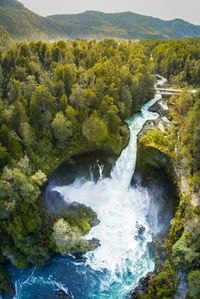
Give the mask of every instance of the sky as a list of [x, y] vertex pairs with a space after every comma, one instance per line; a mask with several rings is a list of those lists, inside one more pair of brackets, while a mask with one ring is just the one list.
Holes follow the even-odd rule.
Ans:
[[130, 11], [141, 14], [157, 17], [162, 19], [169, 20], [176, 18], [181, 18], [192, 23], [200, 25], [200, 0], [18, 0], [21, 2], [28, 8], [37, 13], [44, 16], [55, 14], [69, 14], [74, 13], [83, 12], [87, 10], [95, 10], [105, 12], [117, 12]]

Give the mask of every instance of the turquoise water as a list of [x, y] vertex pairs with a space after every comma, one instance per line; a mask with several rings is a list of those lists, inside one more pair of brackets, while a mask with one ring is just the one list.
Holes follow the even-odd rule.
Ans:
[[[54, 258], [43, 267], [38, 269], [32, 267], [22, 270], [18, 270], [13, 267], [10, 268], [10, 274], [15, 287], [16, 292], [15, 299], [43, 299], [41, 298], [54, 299], [59, 298], [55, 291], [62, 290], [66, 293], [70, 294], [71, 298], [80, 299], [125, 299], [129, 297], [130, 292], [137, 284], [139, 279], [154, 269], [154, 265], [149, 249], [149, 244], [152, 240], [152, 235], [157, 228], [159, 210], [152, 208], [154, 194], [145, 189], [137, 187], [134, 188], [130, 186], [132, 176], [134, 175], [137, 153], [137, 136], [143, 127], [147, 120], [151, 120], [158, 118], [158, 114], [147, 111], [162, 96], [156, 95], [154, 99], [144, 105], [141, 111], [128, 120], [128, 124], [130, 129], [130, 139], [129, 144], [116, 162], [112, 170], [110, 177], [103, 177], [103, 165], [98, 164], [99, 170], [99, 177], [98, 181], [93, 181], [92, 176], [90, 180], [84, 181], [78, 177], [71, 185], [54, 187], [54, 190], [59, 191], [68, 203], [79, 202], [91, 207], [97, 213], [100, 223], [95, 227], [91, 231], [85, 238], [90, 239], [95, 238], [99, 240], [101, 245], [95, 251], [87, 253], [84, 257], [88, 260], [84, 263], [80, 263], [72, 256]], [[154, 219], [149, 217], [150, 210], [156, 211], [153, 216]], [[138, 227], [143, 227], [143, 232], [139, 232]]]

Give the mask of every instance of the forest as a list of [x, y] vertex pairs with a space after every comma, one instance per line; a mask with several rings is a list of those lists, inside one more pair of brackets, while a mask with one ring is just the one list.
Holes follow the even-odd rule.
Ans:
[[[165, 167], [158, 165], [154, 166], [159, 169], [161, 167], [162, 171], [166, 172], [177, 187], [178, 197], [178, 203], [168, 236], [161, 242], [156, 242], [155, 245], [156, 272], [148, 277], [147, 288], [146, 292], [139, 296], [140, 299], [163, 298], [174, 298], [177, 293], [177, 289], [181, 276], [183, 280], [183, 272], [188, 285], [188, 293], [186, 298], [197, 299], [200, 294], [199, 282], [200, 276], [200, 255], [199, 251], [200, 237], [199, 227], [200, 223], [199, 196], [200, 183], [199, 138], [199, 131], [200, 115], [199, 110], [200, 96], [199, 92], [192, 96], [185, 89], [181, 94], [171, 97], [168, 102], [170, 109], [167, 116], [171, 123], [170, 127], [166, 127], [164, 132], [156, 127], [147, 129], [147, 133], [140, 137], [139, 144], [140, 152], [143, 148], [143, 153], [141, 157], [144, 169], [150, 176], [153, 167], [149, 168], [148, 162], [151, 158], [150, 148], [156, 150], [169, 159]], [[144, 153], [146, 153], [147, 159], [144, 158]], [[177, 170], [174, 175], [174, 168]]]
[[[155, 127], [149, 130], [140, 138], [139, 145], [141, 147], [158, 149], [160, 153], [164, 154], [172, 160], [173, 168], [168, 163], [165, 170], [178, 187], [178, 193], [179, 201], [173, 221], [168, 235], [162, 243], [155, 245], [156, 249], [157, 268], [154, 274], [149, 276], [147, 291], [139, 297], [140, 299], [163, 298], [173, 298], [177, 293], [180, 277], [185, 273], [188, 286], [187, 298], [197, 299], [200, 295], [199, 280], [200, 282], [200, 254], [199, 250], [200, 238], [200, 233], [199, 229], [200, 223], [199, 194], [200, 196], [200, 161], [199, 156], [200, 137], [199, 133], [200, 123], [200, 93], [198, 90], [200, 79], [198, 72], [200, 53], [198, 40], [188, 41], [174, 41], [158, 44], [151, 45], [150, 47], [155, 58], [156, 68], [157, 72], [165, 75], [174, 86], [182, 87], [184, 91], [179, 95], [173, 96], [168, 100], [169, 110], [167, 117], [170, 121], [170, 127], [166, 126], [164, 132]], [[192, 86], [197, 86], [197, 93], [193, 96], [188, 92], [187, 88]], [[173, 166], [176, 170], [176, 175], [171, 175], [174, 171]], [[181, 180], [185, 177], [185, 183]], [[149, 166], [142, 165], [148, 168]]]
[[[3, 270], [8, 261], [17, 267], [22, 268], [30, 264], [40, 266], [54, 255], [86, 251], [89, 245], [79, 239], [88, 232], [95, 221], [96, 215], [91, 209], [84, 207], [78, 214], [73, 212], [69, 215], [52, 215], [47, 213], [43, 202], [42, 189], [50, 174], [64, 162], [73, 160], [74, 155], [83, 151], [102, 148], [107, 149], [118, 155], [127, 144], [130, 135], [124, 119], [137, 112], [146, 101], [154, 96], [155, 73], [159, 73], [167, 78], [172, 85], [184, 88], [193, 87], [198, 89], [200, 80], [200, 39], [191, 39], [176, 41], [150, 41], [132, 42], [124, 41], [118, 42], [110, 39], [101, 41], [61, 41], [53, 43], [37, 42], [26, 42], [12, 43], [8, 46], [3, 46], [0, 52], [0, 215], [0, 253], [1, 268], [0, 275], [0, 292], [9, 291], [9, 283]], [[183, 95], [172, 100], [176, 130], [180, 131], [181, 153], [185, 158], [189, 170], [188, 177], [192, 190], [199, 194], [200, 164], [199, 148], [200, 144], [200, 93], [194, 96]], [[171, 247], [179, 239], [180, 246], [175, 250], [182, 250], [184, 265], [176, 258], [173, 266], [166, 261], [166, 271], [158, 276], [156, 283], [162, 290], [168, 269], [174, 278], [176, 267], [184, 267], [188, 272], [191, 285], [190, 298], [199, 298], [191, 293], [199, 275], [199, 242], [194, 243], [191, 250], [185, 247], [185, 242], [189, 242], [187, 233], [182, 235], [183, 227], [177, 227], [176, 238], [171, 237]], [[173, 298], [159, 290], [150, 290], [146, 298]], [[199, 224], [199, 208], [193, 212]], [[193, 223], [197, 238], [199, 238], [198, 226]], [[196, 294], [200, 294], [199, 286], [196, 286]]]
[[[120, 44], [111, 40], [106, 40], [99, 43], [95, 41], [58, 42], [54, 44], [40, 43], [18, 43], [1, 52], [0, 63], [0, 84], [1, 88], [0, 115], [0, 164], [1, 168], [0, 189], [1, 218], [0, 227], [2, 237], [0, 246], [2, 263], [8, 258], [16, 267], [24, 267], [29, 264], [41, 265], [56, 252], [63, 253], [63, 245], [59, 240], [67, 242], [68, 252], [76, 251], [77, 246], [82, 247], [79, 243], [80, 236], [88, 232], [93, 218], [92, 211], [82, 212], [82, 222], [79, 215], [71, 215], [66, 219], [46, 215], [46, 209], [42, 207], [41, 188], [49, 175], [63, 162], [71, 159], [73, 155], [82, 151], [101, 147], [108, 148], [117, 154], [126, 146], [129, 135], [124, 119], [139, 109], [146, 99], [152, 97], [154, 93], [154, 77], [152, 68], [144, 46], [139, 44]], [[66, 240], [62, 236], [73, 235]]]

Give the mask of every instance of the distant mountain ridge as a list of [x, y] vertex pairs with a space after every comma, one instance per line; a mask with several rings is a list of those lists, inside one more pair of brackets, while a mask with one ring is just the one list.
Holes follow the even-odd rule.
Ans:
[[77, 14], [56, 15], [45, 17], [40, 16], [26, 8], [18, 0], [0, 0], [0, 24], [10, 35], [14, 39], [42, 40], [71, 39], [79, 39], [83, 38], [90, 39], [95, 38], [99, 39], [106, 38], [131, 39], [160, 39], [179, 38], [196, 36], [200, 36], [200, 26], [192, 24], [180, 19], [176, 19], [171, 21], [166, 21], [153, 17], [140, 15], [132, 12], [112, 13], [105, 13], [94, 11], [87, 11], [83, 13]]
[[160, 19], [148, 16], [140, 15], [132, 12], [114, 13], [105, 13], [93, 11], [87, 11], [83, 13], [68, 15], [59, 15], [49, 16], [48, 20], [54, 21], [64, 32], [68, 33], [69, 37], [74, 35], [78, 38], [88, 37], [93, 38], [112, 37], [130, 39], [139, 39], [143, 38], [146, 39], [179, 38], [191, 36], [200, 36], [200, 26], [194, 25], [180, 19], [176, 19], [171, 21], [164, 21]]
[[32, 40], [43, 39], [56, 38], [59, 36], [59, 32], [57, 31], [56, 26], [52, 24], [52, 22], [47, 20], [47, 19], [36, 14], [24, 7], [19, 1], [15, 0], [0, 0], [0, 25], [9, 33], [12, 38], [17, 39], [27, 39]]

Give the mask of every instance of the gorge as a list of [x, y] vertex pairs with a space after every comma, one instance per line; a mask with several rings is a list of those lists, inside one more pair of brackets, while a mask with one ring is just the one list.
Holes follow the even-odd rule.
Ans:
[[[92, 208], [97, 214], [99, 222], [84, 238], [89, 239], [99, 239], [100, 245], [95, 250], [87, 253], [82, 257], [78, 259], [74, 256], [70, 255], [66, 257], [56, 257], [40, 269], [30, 268], [22, 270], [10, 269], [11, 276], [15, 286], [15, 299], [40, 298], [44, 296], [48, 298], [58, 298], [57, 293], [61, 290], [71, 298], [85, 299], [112, 298], [124, 299], [129, 297], [130, 292], [147, 273], [154, 270], [154, 264], [152, 254], [149, 245], [156, 236], [163, 231], [168, 231], [173, 214], [173, 206], [169, 207], [170, 203], [164, 202], [161, 191], [156, 201], [155, 191], [144, 187], [131, 185], [131, 181], [134, 174], [137, 156], [137, 136], [147, 121], [157, 119], [159, 115], [148, 110], [160, 99], [162, 95], [156, 94], [153, 100], [149, 101], [142, 107], [141, 112], [126, 120], [130, 131], [130, 138], [129, 143], [115, 163], [109, 176], [104, 174], [104, 165], [99, 161], [90, 161], [88, 168], [92, 178], [82, 176], [78, 177], [70, 184], [66, 186], [60, 185], [58, 180], [52, 184], [51, 179], [47, 188], [48, 192], [46, 198], [47, 204], [49, 193], [48, 186], [50, 186], [50, 190], [59, 192], [62, 198], [69, 206], [74, 203], [83, 204]], [[96, 165], [99, 172], [96, 181], [92, 174], [91, 165]], [[158, 81], [159, 86], [167, 81], [163, 78]]]
[[[200, 164], [199, 153], [200, 95], [198, 91], [200, 74], [200, 39], [191, 39], [171, 41], [117, 41], [109, 39], [100, 41], [61, 41], [53, 43], [39, 42], [21, 42], [3, 47], [0, 57], [0, 234], [0, 295], [4, 298], [39, 299], [43, 298], [114, 299], [122, 298], [145, 299], [181, 298], [196, 299], [200, 293], [198, 282], [200, 276], [199, 265], [199, 211]], [[155, 74], [162, 74], [158, 82], [156, 87]], [[169, 81], [161, 88], [164, 82], [163, 75]], [[166, 99], [166, 91], [171, 96]]]

